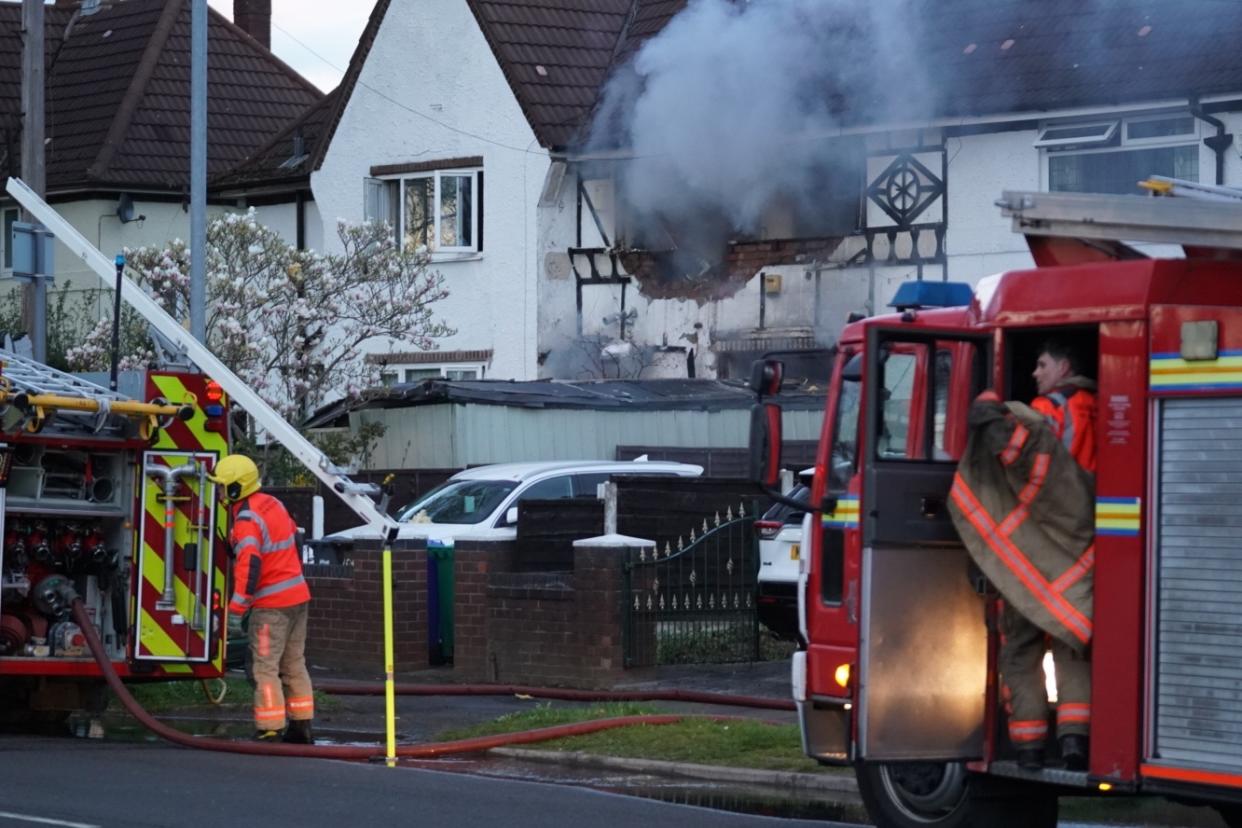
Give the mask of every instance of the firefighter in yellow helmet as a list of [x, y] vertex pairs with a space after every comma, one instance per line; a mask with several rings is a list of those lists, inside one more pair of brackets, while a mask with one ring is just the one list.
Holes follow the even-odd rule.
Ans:
[[314, 715], [313, 691], [304, 656], [310, 593], [302, 569], [294, 521], [279, 500], [260, 491], [260, 472], [251, 458], [236, 454], [222, 458], [208, 478], [216, 485], [217, 497], [229, 506], [233, 520], [230, 541], [235, 561], [229, 611], [238, 614], [249, 613], [248, 636], [255, 688], [254, 713], [257, 739], [313, 744], [311, 723]]

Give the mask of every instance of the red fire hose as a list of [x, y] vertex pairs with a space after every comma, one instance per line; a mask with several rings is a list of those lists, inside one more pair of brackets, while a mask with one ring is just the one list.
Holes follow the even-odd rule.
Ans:
[[[199, 749], [247, 754], [366, 760], [383, 757], [381, 746], [308, 745], [237, 741], [189, 735], [159, 722], [138, 704], [115, 671], [80, 598], [75, 595], [71, 605], [74, 619], [84, 633], [89, 648], [109, 686], [130, 714], [151, 732], [172, 743]], [[672, 714], [627, 716], [447, 742], [397, 746], [396, 755], [403, 758], [434, 758], [458, 754], [475, 753], [509, 745], [534, 743], [635, 725], [665, 725], [696, 717]], [[511, 695], [517, 693], [545, 698], [580, 700], [668, 700], [742, 704], [739, 700], [761, 703], [743, 706], [792, 708], [792, 702], [681, 691], [659, 691], [652, 693], [611, 693], [516, 686], [438, 685], [406, 685], [396, 691], [406, 695]], [[383, 687], [364, 683], [330, 682], [328, 692], [361, 695], [384, 693]]]

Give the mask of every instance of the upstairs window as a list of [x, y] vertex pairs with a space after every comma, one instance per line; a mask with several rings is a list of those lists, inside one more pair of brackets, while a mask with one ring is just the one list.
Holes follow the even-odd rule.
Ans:
[[[473, 255], [482, 251], [482, 201], [483, 171], [478, 168], [450, 167], [437, 169], [434, 162], [371, 168], [374, 177], [366, 181], [366, 219], [389, 222], [394, 228], [396, 239], [408, 249], [426, 248], [436, 259], [444, 260], [464, 255]], [[482, 159], [453, 159], [478, 162]]]
[[1199, 141], [1197, 121], [1187, 113], [1119, 119], [1105, 122], [1051, 125], [1042, 130], [1034, 145], [1043, 153], [1047, 167], [1048, 190], [1054, 192], [1083, 192], [1113, 194], [1140, 194], [1138, 182], [1156, 174], [1193, 181], [1199, 181]]

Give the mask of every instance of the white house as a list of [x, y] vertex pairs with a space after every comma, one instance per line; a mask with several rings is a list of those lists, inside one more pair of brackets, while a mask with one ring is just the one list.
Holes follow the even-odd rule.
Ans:
[[[96, 3], [61, 0], [45, 9], [47, 58], [45, 119], [47, 199], [89, 240], [107, 253], [189, 237], [189, 0], [130, 0]], [[268, 16], [248, 14], [257, 0], [236, 0], [235, 11], [245, 30], [214, 11], [208, 13], [208, 171], [213, 177], [226, 174], [325, 96], [267, 49]], [[21, 2], [0, 2], [0, 64], [5, 80], [0, 86], [0, 173], [5, 177], [21, 174]], [[98, 288], [98, 279], [63, 246], [56, 247], [56, 285]], [[11, 199], [0, 201], [4, 232], [0, 236], [3, 270], [0, 274], [0, 300], [18, 285], [10, 277], [9, 231], [19, 212]], [[215, 188], [209, 195], [209, 211], [238, 208], [237, 194], [224, 198]], [[288, 238], [295, 239], [295, 227], [288, 226]]]
[[[1242, 123], [1242, 64], [1228, 58], [1229, 46], [1242, 29], [1242, 4], [1213, 3], [939, 0], [911, 4], [924, 14], [888, 19], [879, 11], [895, 4], [837, 4], [834, 20], [795, 19], [804, 31], [790, 32], [757, 16], [779, 4], [642, 0], [378, 0], [345, 79], [300, 129], [287, 129], [256, 169], [299, 158], [324, 227], [312, 231], [330, 245], [335, 219], [388, 218], [408, 244], [427, 245], [452, 294], [438, 309], [457, 332], [435, 352], [413, 353], [398, 342], [371, 355], [396, 382], [433, 376], [508, 379], [667, 376], [738, 377], [753, 358], [770, 349], [812, 352], [829, 344], [850, 312], [880, 312], [900, 282], [913, 278], [969, 281], [1032, 261], [993, 203], [1004, 189], [1136, 192], [1135, 181], [1153, 173], [1242, 186], [1242, 161], [1232, 137]], [[659, 170], [678, 188], [643, 203], [633, 175], [653, 147], [673, 160]], [[780, 176], [780, 186], [761, 198], [728, 177], [754, 166]], [[649, 116], [660, 83], [681, 82], [655, 120]], [[771, 106], [788, 88], [807, 110], [791, 115]], [[757, 198], [745, 229], [720, 218]], [[727, 154], [741, 138], [755, 142], [751, 156]], [[714, 188], [717, 201], [670, 205]], [[739, 23], [755, 32], [755, 44], [732, 38]], [[639, 79], [628, 102], [621, 84], [627, 72]], [[713, 169], [711, 155], [732, 160]]]

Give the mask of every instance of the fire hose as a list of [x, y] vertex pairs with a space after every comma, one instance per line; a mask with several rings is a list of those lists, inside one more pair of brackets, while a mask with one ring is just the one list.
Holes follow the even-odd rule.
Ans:
[[[80, 597], [73, 593], [71, 603], [73, 618], [82, 630], [87, 644], [107, 683], [129, 713], [144, 727], [156, 735], [175, 744], [198, 749], [256, 755], [272, 755], [353, 760], [382, 759], [382, 746], [316, 745], [237, 741], [186, 734], [160, 722], [138, 704], [115, 671]], [[617, 692], [528, 687], [517, 685], [424, 685], [402, 684], [397, 692], [404, 695], [520, 695], [563, 700], [594, 701], [626, 700], [635, 701], [670, 700], [782, 709], [793, 708], [792, 702], [691, 691]], [[667, 725], [702, 716], [675, 714], [648, 714], [618, 717], [444, 742], [396, 746], [397, 757], [426, 759], [481, 752], [494, 748], [520, 744], [529, 744], [635, 725]], [[385, 688], [361, 682], [329, 682], [324, 691], [352, 695], [380, 695]], [[729, 720], [735, 717], [711, 716], [717, 720]]]

